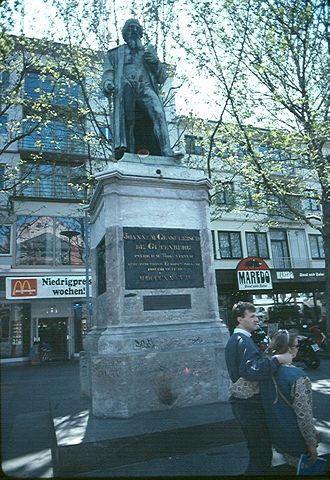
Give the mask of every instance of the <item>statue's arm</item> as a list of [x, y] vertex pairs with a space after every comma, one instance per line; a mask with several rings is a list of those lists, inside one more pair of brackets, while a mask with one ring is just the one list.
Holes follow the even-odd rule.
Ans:
[[155, 77], [156, 80], [159, 85], [163, 85], [165, 82], [167, 78], [167, 74], [166, 69], [162, 62], [160, 62], [155, 49], [151, 44], [149, 44], [146, 49], [144, 53], [144, 57], [145, 61]]
[[102, 80], [102, 87], [104, 92], [106, 96], [111, 96], [114, 92], [115, 88], [114, 81], [114, 71], [113, 56], [108, 52], [105, 57], [104, 64], [104, 68]]

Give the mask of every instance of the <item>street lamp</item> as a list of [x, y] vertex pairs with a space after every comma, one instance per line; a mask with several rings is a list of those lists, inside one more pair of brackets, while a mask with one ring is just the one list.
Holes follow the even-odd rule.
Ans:
[[85, 216], [85, 239], [84, 237], [85, 243], [85, 264], [86, 286], [86, 298], [87, 320], [87, 330], [91, 329], [92, 323], [92, 307], [90, 293], [90, 286], [89, 282], [90, 278], [89, 276], [90, 262], [90, 254], [89, 231], [89, 205], [84, 206]]
[[68, 238], [69, 248], [69, 265], [71, 265], [71, 239], [74, 237], [78, 236], [80, 233], [79, 231], [71, 230], [65, 230], [60, 232], [60, 235], [64, 236]]

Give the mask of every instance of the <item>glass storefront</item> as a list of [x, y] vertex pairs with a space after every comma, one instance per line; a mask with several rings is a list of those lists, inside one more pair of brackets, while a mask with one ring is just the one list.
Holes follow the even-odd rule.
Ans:
[[67, 265], [82, 266], [84, 263], [85, 247], [84, 241], [85, 235], [83, 218], [59, 217], [37, 216], [30, 216], [24, 215], [17, 218], [17, 226], [16, 265], [45, 265], [54, 266]]
[[18, 304], [12, 305], [0, 304], [0, 323], [1, 327], [0, 331], [1, 335], [0, 344], [0, 352], [1, 358], [11, 358], [28, 356], [30, 348], [31, 324], [31, 313], [30, 304]]
[[[47, 309], [40, 307], [40, 315], [36, 315], [36, 305], [31, 302], [12, 303], [0, 302], [0, 360], [20, 358], [28, 358], [30, 354], [34, 342], [50, 344], [53, 353], [52, 360], [63, 360], [71, 358], [72, 355], [77, 354], [83, 349], [83, 337], [87, 332], [87, 326], [86, 303], [77, 301], [79, 302], [71, 302], [65, 307], [59, 303], [53, 302], [51, 307]], [[61, 312], [67, 311], [67, 316], [62, 316]]]

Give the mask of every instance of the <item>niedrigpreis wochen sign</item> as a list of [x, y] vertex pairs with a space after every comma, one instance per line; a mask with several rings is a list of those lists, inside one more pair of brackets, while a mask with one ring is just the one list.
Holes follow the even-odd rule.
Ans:
[[125, 289], [159, 289], [182, 288], [198, 288], [204, 286], [200, 238], [199, 230], [183, 229], [151, 228], [135, 227], [123, 227], [125, 274]]

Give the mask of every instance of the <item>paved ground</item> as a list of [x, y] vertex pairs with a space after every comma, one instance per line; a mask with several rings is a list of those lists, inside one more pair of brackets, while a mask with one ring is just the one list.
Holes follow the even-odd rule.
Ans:
[[78, 363], [65, 362], [46, 365], [30, 366], [9, 366], [1, 369], [2, 406], [1, 410], [2, 422], [2, 467], [5, 473], [15, 476], [28, 478], [51, 477], [53, 473], [51, 454], [51, 447], [54, 439], [49, 412], [49, 402], [52, 397], [61, 395], [65, 398], [74, 390], [79, 391]]
[[[78, 361], [35, 366], [10, 366], [2, 368], [1, 384], [2, 446], [2, 469], [6, 475], [17, 478], [45, 478], [54, 476], [51, 449], [54, 444], [54, 438], [49, 411], [49, 401], [55, 398], [68, 398], [79, 391], [79, 376]], [[212, 445], [202, 451], [149, 460], [144, 462], [107, 469], [100, 465], [98, 469], [76, 476], [93, 478], [100, 477], [110, 478], [115, 477], [187, 476], [191, 477], [239, 475], [244, 471], [247, 461], [247, 450], [243, 442], [219, 447]], [[330, 436], [329, 427], [330, 423], [329, 402], [330, 385], [329, 376], [330, 359], [321, 362], [320, 370], [307, 372], [313, 381], [316, 404], [314, 408], [319, 427], [323, 432], [323, 439], [320, 454], [330, 453]], [[280, 466], [273, 473], [288, 475], [288, 470]], [[278, 454], [275, 458], [275, 464], [279, 465], [283, 462]]]

